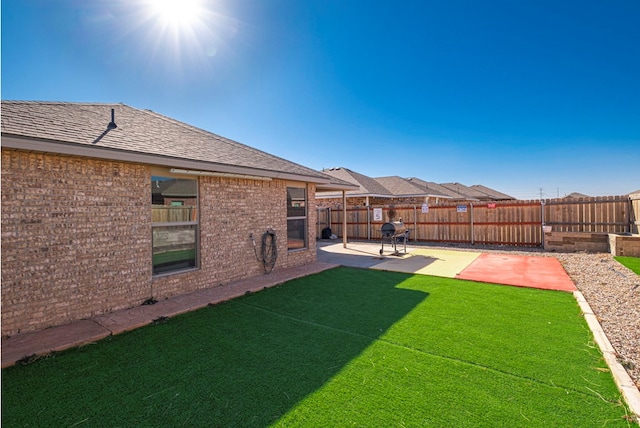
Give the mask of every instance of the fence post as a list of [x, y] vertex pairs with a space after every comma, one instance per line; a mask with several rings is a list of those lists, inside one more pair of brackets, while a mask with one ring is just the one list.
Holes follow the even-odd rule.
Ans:
[[343, 213], [343, 217], [342, 221], [343, 225], [343, 247], [347, 249], [347, 242], [348, 238], [347, 233], [347, 203], [346, 192], [344, 189], [342, 192], [343, 207], [342, 211]]
[[367, 213], [367, 240], [371, 240], [371, 226], [370, 211], [370, 207], [367, 203], [366, 207]]
[[414, 210], [414, 242], [417, 242], [417, 210], [416, 205], [413, 206]]
[[358, 206], [354, 206], [355, 210], [355, 218], [354, 231], [353, 236], [354, 234], [354, 239], [359, 239], [358, 227], [359, 225], [359, 208]]
[[629, 211], [629, 221], [630, 233], [634, 234], [638, 234], [640, 231], [640, 193], [634, 193], [629, 195], [630, 210]]
[[545, 220], [545, 201], [541, 199], [541, 243], [543, 250], [545, 246], [545, 235], [544, 228], [546, 223]]
[[631, 212], [633, 209], [633, 203], [630, 195], [629, 194], [628, 200], [628, 204], [627, 209], [625, 215], [625, 232], [628, 233], [632, 233], [632, 229]]
[[470, 202], [470, 220], [471, 240], [471, 245], [474, 245], [475, 243], [474, 232], [474, 207], [472, 202]]

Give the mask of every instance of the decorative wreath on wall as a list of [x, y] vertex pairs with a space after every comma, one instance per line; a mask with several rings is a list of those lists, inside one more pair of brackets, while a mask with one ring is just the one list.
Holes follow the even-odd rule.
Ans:
[[392, 208], [387, 211], [387, 214], [390, 221], [394, 221], [393, 220], [396, 216], [396, 211]]

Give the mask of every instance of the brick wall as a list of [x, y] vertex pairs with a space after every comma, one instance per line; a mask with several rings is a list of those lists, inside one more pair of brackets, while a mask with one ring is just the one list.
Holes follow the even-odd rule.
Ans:
[[619, 256], [640, 257], [640, 235], [629, 235], [609, 234], [609, 245], [611, 254], [615, 256]]
[[212, 177], [200, 177], [199, 184], [200, 206], [200, 249], [201, 265], [199, 270], [153, 278], [153, 297], [159, 300], [191, 291], [225, 284], [237, 280], [264, 274], [264, 267], [256, 258], [250, 234], [254, 235], [259, 257], [262, 236], [268, 228], [275, 229], [278, 257], [275, 269], [283, 269], [303, 264], [312, 263], [316, 260], [315, 219], [316, 214], [315, 209], [309, 210], [309, 240], [307, 249], [287, 252], [286, 215], [286, 183], [280, 180], [266, 181]]
[[570, 252], [609, 252], [609, 235], [606, 233], [568, 232], [554, 232], [544, 233], [544, 249], [547, 251]]
[[[309, 209], [309, 249], [287, 252], [286, 231], [286, 183], [280, 180], [264, 181], [210, 177], [199, 177], [201, 266], [198, 270], [153, 278], [151, 263], [151, 167], [143, 165], [14, 151], [2, 149], [2, 336], [35, 330], [137, 305], [150, 298], [158, 300], [199, 289], [226, 284], [235, 280], [264, 274], [262, 265], [256, 260], [249, 234], [253, 233], [258, 244], [268, 226], [276, 230], [278, 245], [278, 259], [275, 270], [315, 262], [315, 209]], [[309, 207], [314, 207], [313, 187], [309, 187]]]
[[150, 178], [147, 168], [137, 165], [2, 150], [2, 335], [60, 324], [125, 306], [127, 302], [143, 301], [149, 294], [151, 247], [148, 182]]
[[640, 257], [640, 235], [629, 235], [598, 233], [572, 232], [550, 232], [545, 234], [545, 242], [544, 249], [547, 251], [572, 252], [597, 252], [610, 253], [615, 256], [627, 256]]

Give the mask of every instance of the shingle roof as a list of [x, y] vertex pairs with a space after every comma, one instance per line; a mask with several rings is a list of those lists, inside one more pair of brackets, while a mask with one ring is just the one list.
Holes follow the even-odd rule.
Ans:
[[322, 173], [323, 176], [326, 176], [330, 183], [326, 184], [316, 184], [316, 192], [325, 191], [334, 191], [338, 189], [349, 191], [354, 191], [358, 186], [352, 183], [330, 175]]
[[397, 176], [390, 176], [386, 177], [379, 177], [374, 179], [391, 192], [395, 196], [404, 197], [411, 196], [416, 196], [449, 197], [439, 192], [436, 192], [419, 185], [419, 184], [410, 180]]
[[455, 199], [467, 199], [467, 196], [460, 194], [449, 189], [441, 185], [434, 182], [428, 182], [421, 179], [414, 177], [406, 179], [424, 189], [425, 191], [434, 193], [434, 196], [439, 195], [443, 195]]
[[456, 182], [451, 183], [441, 183], [442, 186], [452, 191], [462, 195], [466, 197], [467, 199], [472, 200], [476, 199], [477, 200], [483, 200], [490, 199], [486, 194], [467, 186]]
[[[323, 169], [324, 173], [359, 186], [358, 190], [346, 191], [347, 196], [371, 196], [391, 198], [396, 197], [432, 197], [459, 200], [478, 201], [511, 200], [515, 198], [482, 185], [465, 186], [459, 183], [448, 183], [440, 184], [425, 181], [416, 177], [406, 178], [395, 176], [372, 178], [342, 167], [337, 168]], [[319, 196], [323, 198], [330, 198], [339, 196], [339, 192], [320, 192]]]
[[589, 196], [578, 192], [573, 192], [563, 197], [566, 199], [572, 199], [585, 198], [589, 198]]
[[195, 180], [179, 179], [167, 181], [163, 191], [161, 192], [162, 196], [169, 197], [180, 197], [195, 196], [197, 193], [197, 185]]
[[[1, 128], [3, 136], [25, 137], [42, 141], [68, 143], [85, 149], [100, 148], [118, 152], [138, 153], [155, 157], [192, 161], [204, 166], [210, 165], [213, 172], [218, 165], [239, 167], [256, 174], [274, 177], [306, 177], [310, 182], [328, 183], [331, 179], [322, 173], [226, 138], [151, 111], [139, 109], [122, 104], [109, 104], [54, 102], [2, 101], [1, 115], [2, 119]], [[111, 108], [114, 112], [116, 129], [107, 129], [111, 119]]]
[[487, 195], [493, 200], [511, 200], [516, 199], [511, 196], [495, 190], [482, 185], [473, 185], [469, 187]]
[[[326, 174], [356, 185], [360, 187], [356, 190], [351, 190], [346, 192], [347, 195], [371, 195], [391, 197], [393, 196], [391, 192], [374, 179], [350, 170], [346, 168], [331, 168], [329, 169], [324, 169], [322, 172]], [[330, 194], [326, 193], [324, 195], [328, 196]]]

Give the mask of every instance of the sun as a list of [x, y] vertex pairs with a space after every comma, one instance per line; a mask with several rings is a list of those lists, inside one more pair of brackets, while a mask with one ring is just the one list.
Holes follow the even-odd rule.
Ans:
[[182, 29], [194, 26], [200, 20], [203, 9], [202, 0], [150, 0], [148, 4], [151, 11], [164, 27], [172, 27], [175, 29]]
[[141, 45], [145, 46], [144, 55], [152, 64], [159, 60], [163, 61], [163, 65], [168, 70], [183, 72], [187, 70], [192, 73], [202, 67], [208, 67], [213, 63], [211, 59], [217, 56], [228, 40], [236, 35], [238, 26], [237, 20], [229, 16], [220, 1], [212, 0], [121, 0], [125, 1], [138, 1], [135, 13], [137, 25], [134, 30], [139, 31]]

